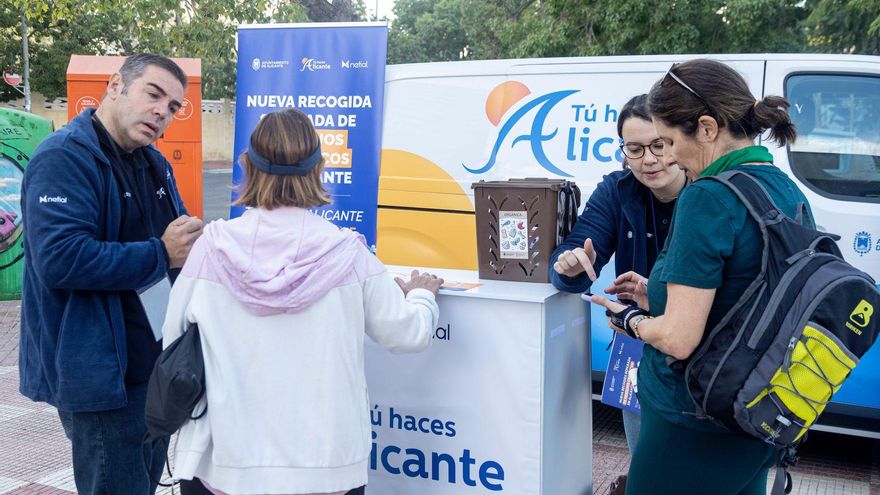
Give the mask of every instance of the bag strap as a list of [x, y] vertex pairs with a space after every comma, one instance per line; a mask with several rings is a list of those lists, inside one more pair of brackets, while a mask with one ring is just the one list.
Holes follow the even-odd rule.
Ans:
[[[799, 458], [796, 453], [796, 446], [790, 446], [778, 451], [778, 459], [775, 467], [776, 471], [774, 482], [771, 488], [770, 495], [783, 495], [788, 494], [792, 491], [793, 485], [793, 481], [788, 468], [797, 465]], [[798, 442], [798, 445], [804, 441], [805, 437]]]
[[786, 216], [777, 207], [763, 186], [753, 177], [742, 171], [731, 170], [718, 175], [703, 178], [699, 180], [712, 180], [723, 184], [731, 190], [745, 206], [748, 212], [760, 226], [765, 227], [770, 224], [777, 223]]
[[[699, 180], [709, 179], [722, 183], [732, 190], [746, 207], [752, 217], [760, 224], [766, 225], [776, 223], [785, 218], [784, 213], [777, 207], [767, 191], [759, 181], [747, 173], [740, 171], [732, 170], [721, 173], [717, 176], [707, 177]], [[815, 222], [810, 214], [807, 204], [799, 201], [796, 208], [795, 222], [812, 230], [816, 230]]]
[[566, 236], [571, 233], [576, 222], [578, 214], [577, 210], [578, 206], [574, 183], [568, 181], [566, 185], [567, 195], [566, 222]]
[[816, 230], [815, 224], [812, 218], [809, 213], [806, 203], [802, 202], [798, 202], [797, 211], [796, 215], [795, 220], [798, 224], [803, 225], [811, 229]]
[[[165, 437], [161, 439], [153, 441], [149, 440], [149, 433], [147, 433], [141, 446], [142, 456], [144, 463], [144, 467], [150, 481], [162, 487], [171, 487], [172, 494], [174, 494], [174, 487], [181, 482], [173, 480], [173, 475], [169, 460], [168, 451], [170, 447], [170, 437]], [[154, 479], [150, 470], [150, 465], [147, 453], [147, 448], [162, 448], [163, 441], [165, 450], [165, 467], [170, 480], [169, 484], [161, 481], [162, 475], [159, 480]]]
[[561, 225], [559, 231], [559, 239], [556, 241], [559, 242], [570, 234], [573, 229], [578, 217], [578, 208], [580, 204], [580, 191], [576, 184], [567, 180], [563, 185], [560, 192], [563, 198], [562, 205], [563, 209], [561, 219]]
[[791, 475], [786, 466], [778, 465], [777, 464], [774, 482], [771, 488], [770, 495], [781, 495], [790, 494], [792, 487], [792, 480]]

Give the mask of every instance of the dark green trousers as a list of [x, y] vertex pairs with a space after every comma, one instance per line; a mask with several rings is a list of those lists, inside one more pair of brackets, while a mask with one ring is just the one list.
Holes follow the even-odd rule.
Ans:
[[768, 468], [775, 464], [775, 449], [759, 440], [735, 433], [709, 433], [682, 427], [668, 421], [642, 403], [641, 415], [642, 423], [634, 456], [631, 463], [626, 485], [626, 495], [679, 495], [684, 494], [703, 495], [766, 495]]

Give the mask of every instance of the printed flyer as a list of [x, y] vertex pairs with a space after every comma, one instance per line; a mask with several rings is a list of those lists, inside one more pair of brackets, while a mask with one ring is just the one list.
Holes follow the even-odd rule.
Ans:
[[641, 340], [634, 339], [620, 333], [615, 333], [612, 344], [601, 397], [601, 402], [608, 405], [640, 414], [640, 407], [636, 395], [637, 387], [636, 374], [637, 368], [642, 356], [644, 344]]

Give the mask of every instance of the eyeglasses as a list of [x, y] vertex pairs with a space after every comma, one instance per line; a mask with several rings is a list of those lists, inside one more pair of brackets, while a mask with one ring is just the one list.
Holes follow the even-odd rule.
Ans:
[[657, 140], [647, 145], [643, 145], [635, 143], [631, 143], [621, 144], [619, 147], [626, 157], [632, 159], [639, 159], [645, 156], [645, 150], [648, 149], [656, 157], [662, 157], [664, 152], [665, 144], [662, 140]]
[[672, 71], [678, 63], [674, 63], [669, 69], [663, 78], [665, 79], [668, 77], [685, 89], [697, 98], [711, 114], [711, 108], [708, 104], [703, 97], [687, 84], [677, 75]]

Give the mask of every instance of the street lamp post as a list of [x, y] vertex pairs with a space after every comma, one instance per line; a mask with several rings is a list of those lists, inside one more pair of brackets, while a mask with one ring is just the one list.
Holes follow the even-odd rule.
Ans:
[[26, 16], [22, 13], [21, 17], [22, 25], [22, 39], [23, 61], [24, 104], [26, 112], [31, 112], [31, 94], [29, 82], [29, 61], [28, 38], [28, 29], [26, 20]]

